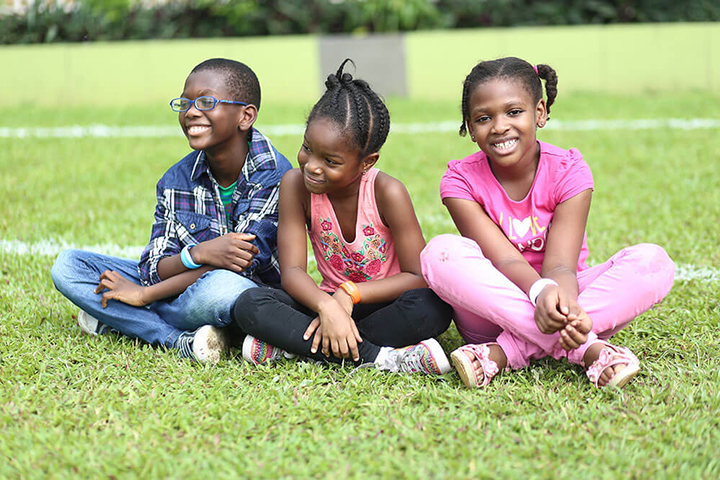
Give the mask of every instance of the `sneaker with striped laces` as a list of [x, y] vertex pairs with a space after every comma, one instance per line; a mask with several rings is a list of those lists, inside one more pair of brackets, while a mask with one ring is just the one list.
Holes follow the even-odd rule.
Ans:
[[250, 335], [246, 335], [242, 348], [242, 355], [245, 360], [255, 365], [261, 365], [271, 363], [276, 361], [296, 358], [297, 356], [256, 338]]
[[376, 368], [393, 372], [416, 373], [420, 372], [431, 375], [441, 375], [450, 372], [452, 368], [444, 351], [441, 346], [436, 340], [431, 338], [423, 341], [418, 344], [402, 348], [398, 348], [394, 349], [390, 348], [386, 350], [383, 348], [375, 361]]

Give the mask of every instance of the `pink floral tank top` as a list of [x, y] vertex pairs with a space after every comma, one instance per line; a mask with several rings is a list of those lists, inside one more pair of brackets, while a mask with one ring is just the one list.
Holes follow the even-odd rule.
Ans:
[[319, 271], [323, 278], [320, 288], [327, 292], [334, 292], [340, 284], [348, 280], [358, 283], [387, 277], [401, 272], [395, 250], [393, 238], [390, 229], [383, 224], [377, 208], [374, 185], [379, 169], [371, 168], [362, 178], [359, 192], [357, 220], [355, 231], [355, 238], [353, 242], [347, 242], [344, 238], [331, 203], [326, 194], [311, 194], [311, 224], [309, 235]]

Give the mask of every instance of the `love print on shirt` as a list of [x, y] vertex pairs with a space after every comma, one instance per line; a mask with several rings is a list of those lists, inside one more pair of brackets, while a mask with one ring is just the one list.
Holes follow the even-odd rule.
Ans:
[[[537, 252], [544, 251], [547, 234], [547, 230], [550, 225], [546, 226], [541, 226], [538, 221], [538, 217], [532, 214], [521, 220], [513, 217], [509, 215], [505, 217], [504, 212], [500, 212], [499, 225], [509, 240], [514, 243], [520, 252], [529, 249]], [[525, 240], [529, 232], [531, 237]]]

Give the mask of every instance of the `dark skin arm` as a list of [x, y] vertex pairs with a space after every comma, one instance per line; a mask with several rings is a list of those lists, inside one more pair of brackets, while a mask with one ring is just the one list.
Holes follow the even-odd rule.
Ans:
[[[352, 311], [352, 302], [344, 292], [331, 295], [321, 290], [307, 272], [307, 248], [306, 225], [308, 217], [310, 196], [305, 188], [301, 171], [296, 169], [286, 173], [281, 183], [279, 203], [278, 247], [282, 284], [283, 288], [296, 300], [318, 314], [320, 326], [316, 332], [316, 340], [322, 339], [323, 347], [322, 351], [327, 356], [331, 353], [341, 358], [359, 359], [357, 343], [362, 341], [351, 315]], [[315, 343], [313, 352], [318, 351]], [[306, 335], [306, 340], [312, 334]]]
[[[402, 183], [380, 171], [375, 181], [375, 192], [378, 209], [384, 224], [389, 227], [392, 233], [401, 272], [385, 278], [356, 284], [360, 293], [361, 303], [376, 303], [393, 301], [406, 291], [427, 286], [421, 273], [420, 254], [426, 244], [408, 192]], [[342, 289], [338, 289], [333, 296], [351, 315], [353, 306], [351, 297]], [[320, 321], [316, 318], [305, 332], [305, 338], [309, 338], [320, 326]], [[313, 343], [313, 348], [317, 347], [320, 339], [317, 334]]]
[[136, 284], [128, 280], [116, 271], [106, 271], [101, 274], [95, 293], [105, 292], [100, 303], [106, 309], [108, 300], [115, 300], [135, 306], [142, 306], [147, 305], [155, 301], [179, 295], [195, 282], [205, 273], [216, 268], [221, 268], [241, 273], [252, 264], [252, 259], [258, 251], [257, 247], [249, 242], [255, 236], [241, 233], [230, 233], [196, 245], [191, 250], [191, 254], [195, 262], [204, 265], [197, 269], [188, 269], [182, 262], [179, 254], [162, 258], [158, 264], [158, 272], [163, 280], [155, 284], [145, 287]]
[[[592, 323], [576, 303], [578, 289], [575, 272], [589, 208], [590, 194], [589, 189], [557, 206], [551, 231], [548, 235], [546, 253], [542, 271], [543, 276], [557, 281], [560, 287], [546, 287], [538, 297], [535, 318], [539, 330], [543, 333], [550, 334], [562, 329], [567, 335], [561, 334], [560, 345], [567, 350], [574, 348], [585, 342]], [[489, 217], [482, 206], [473, 201], [455, 198], [445, 198], [444, 202], [461, 234], [476, 241], [485, 255], [499, 271], [526, 293], [535, 282], [541, 277], [509, 241], [500, 228]]]

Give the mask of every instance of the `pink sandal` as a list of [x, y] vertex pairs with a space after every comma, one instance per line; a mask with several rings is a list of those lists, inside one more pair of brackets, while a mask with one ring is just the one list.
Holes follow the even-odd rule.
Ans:
[[[490, 359], [490, 345], [499, 345], [495, 342], [483, 344], [468, 344], [460, 347], [451, 353], [451, 359], [462, 380], [466, 387], [470, 388], [477, 387], [483, 387], [489, 384], [492, 379], [500, 371], [496, 362]], [[464, 352], [470, 352], [478, 361], [482, 368], [484, 377], [481, 384], [472, 361]]]
[[624, 386], [639, 372], [640, 368], [638, 359], [628, 348], [615, 346], [607, 342], [599, 341], [599, 343], [603, 343], [607, 348], [602, 349], [599, 356], [587, 369], [586, 373], [591, 382], [600, 389], [598, 382], [602, 372], [607, 368], [617, 365], [626, 365], [626, 367], [612, 377], [606, 386], [620, 388]]

